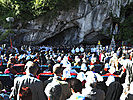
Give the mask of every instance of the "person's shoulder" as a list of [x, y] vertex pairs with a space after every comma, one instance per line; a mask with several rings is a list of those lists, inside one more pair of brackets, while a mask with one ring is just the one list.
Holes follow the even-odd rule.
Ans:
[[19, 76], [15, 78], [14, 81], [14, 82], [21, 81], [23, 77], [19, 77]]
[[95, 91], [101, 95], [106, 93], [101, 89], [98, 89]]
[[50, 83], [51, 83], [53, 79], [47, 79], [49, 80], [45, 80], [43, 83], [44, 88], [45, 87]]
[[42, 82], [42, 81], [35, 77], [33, 77], [29, 76], [29, 78], [35, 82]]
[[[41, 87], [43, 86], [43, 82], [40, 80], [34, 77], [30, 77], [29, 79], [31, 84], [34, 84], [34, 86]], [[28, 79], [27, 78], [27, 80], [28, 80]]]
[[60, 84], [64, 85], [69, 84], [65, 81], [59, 81]]
[[25, 76], [19, 77], [18, 76], [17, 80], [27, 80], [28, 79], [34, 82], [43, 82], [35, 77], [34, 77], [27, 75], [23, 75]]
[[61, 86], [58, 82], [54, 81], [50, 82], [52, 83], [48, 83], [45, 89], [45, 93], [47, 91], [55, 91], [59, 89], [61, 89]]
[[84, 74], [84, 72], [79, 72], [78, 75], [80, 74]]
[[47, 84], [47, 87], [52, 87], [61, 86], [66, 84], [68, 83], [63, 81], [57, 80], [52, 80], [51, 82]]

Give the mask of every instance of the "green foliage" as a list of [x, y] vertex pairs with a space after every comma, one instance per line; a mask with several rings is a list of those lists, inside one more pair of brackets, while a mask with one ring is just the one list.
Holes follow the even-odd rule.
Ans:
[[[132, 39], [133, 35], [133, 3], [130, 3], [130, 5], [126, 5], [124, 8], [122, 5], [121, 9], [121, 13], [120, 18], [114, 17], [113, 16], [112, 12], [111, 14], [110, 12], [110, 16], [112, 19], [112, 23], [116, 24], [116, 22], [119, 26], [119, 34], [116, 34], [115, 36], [115, 40], [121, 41], [125, 41], [132, 44], [133, 46], [133, 37]], [[108, 32], [109, 33], [108, 31], [110, 31], [110, 28], [109, 27], [107, 31]], [[123, 18], [125, 18], [125, 19], [122, 23]], [[110, 34], [110, 38], [111, 37], [113, 36]]]
[[133, 37], [133, 14], [131, 15], [130, 16], [126, 18], [126, 20], [122, 23], [120, 25], [121, 29], [120, 27], [120, 34], [121, 34], [119, 38], [123, 39], [124, 40], [128, 40], [128, 42], [133, 42], [133, 38], [130, 37]]
[[124, 8], [122, 8], [121, 16], [125, 16], [125, 18], [124, 22], [120, 23], [119, 27], [120, 25], [120, 31], [119, 29], [120, 33], [117, 37], [119, 37], [117, 38], [123, 41], [126, 41], [133, 44], [133, 37], [132, 39], [133, 35], [133, 3], [129, 4], [131, 5], [128, 5]]
[[[74, 8], [78, 6], [79, 0], [0, 0], [0, 26], [5, 27], [3, 28], [9, 29], [4, 33], [0, 32], [0, 41], [4, 40], [4, 39], [8, 38], [9, 33], [12, 33], [10, 29], [11, 29], [13, 24], [14, 25], [17, 21], [21, 21], [23, 24], [24, 27], [26, 23], [26, 22], [33, 19], [38, 17], [39, 16], [44, 16], [44, 22], [49, 21], [55, 17], [57, 14], [58, 16], [58, 12], [64, 10], [66, 11]], [[10, 23], [6, 21], [7, 16], [8, 17], [12, 17], [16, 20], [15, 21], [14, 23]]]
[[5, 33], [1, 33], [0, 37], [0, 41], [1, 41], [7, 38], [7, 37], [11, 31], [10, 30], [6, 30], [6, 32]]
[[61, 10], [66, 10], [66, 11], [72, 8], [76, 8], [79, 3], [79, 0], [59, 0], [59, 1], [56, 6], [56, 9]]
[[24, 21], [33, 19], [37, 17], [48, 13], [49, 12], [54, 11], [58, 12], [56, 11], [63, 10], [68, 10], [72, 8], [76, 7], [77, 3], [78, 5], [79, 0], [0, 0], [0, 21], [2, 21], [3, 23], [1, 24], [5, 23], [5, 19], [8, 17], [14, 17], [15, 19], [24, 20]]
[[2, 17], [5, 13], [6, 16], [4, 17], [15, 17], [19, 19], [20, 17], [20, 19], [24, 19], [24, 20], [29, 18], [32, 17], [33, 17], [33, 8], [32, 8], [34, 4], [34, 2], [30, 0], [0, 0], [1, 8], [3, 10], [0, 10], [5, 12], [2, 13]]
[[[14, 10], [9, 7], [11, 5], [7, 3], [6, 0], [5, 0], [5, 4], [4, 2], [3, 4], [4, 0], [1, 0], [0, 3], [0, 23], [1, 21], [0, 25], [5, 25], [6, 23], [6, 18], [10, 16], [14, 16], [15, 14]], [[8, 26], [8, 25], [7, 24], [7, 26]]]

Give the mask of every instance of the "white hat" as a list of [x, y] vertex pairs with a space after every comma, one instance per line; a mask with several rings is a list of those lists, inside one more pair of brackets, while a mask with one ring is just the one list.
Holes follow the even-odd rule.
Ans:
[[112, 75], [115, 71], [115, 68], [114, 67], [110, 67], [109, 71]]
[[86, 85], [84, 86], [89, 85], [92, 83], [96, 82], [94, 73], [91, 71], [87, 71], [85, 75], [87, 75], [86, 81]]
[[84, 62], [81, 66], [81, 70], [86, 71], [87, 69], [87, 67], [85, 63]]
[[109, 84], [111, 83], [115, 81], [115, 80], [114, 76], [110, 75], [105, 83], [106, 83], [107, 86], [111, 85]]
[[65, 68], [63, 71], [63, 78], [71, 78], [71, 76], [70, 72], [71, 68], [69, 69], [70, 68]]
[[78, 73], [77, 78], [78, 79], [82, 82], [84, 80], [86, 80], [86, 77], [84, 73], [83, 72], [79, 72], [81, 73]]
[[94, 65], [90, 65], [90, 71], [93, 67], [94, 69]]
[[100, 74], [96, 73], [95, 74], [97, 78], [97, 81], [100, 82], [104, 81], [103, 80], [103, 78]]

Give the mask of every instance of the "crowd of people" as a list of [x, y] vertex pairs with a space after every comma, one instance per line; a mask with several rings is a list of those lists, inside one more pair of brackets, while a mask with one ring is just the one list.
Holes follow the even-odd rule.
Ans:
[[[133, 48], [124, 46], [113, 48], [112, 49], [107, 46], [103, 47], [102, 46], [98, 46], [91, 48], [84, 47], [83, 45], [79, 46], [73, 46], [69, 47], [65, 46], [58, 47], [38, 46], [22, 46], [18, 48], [16, 47], [7, 47], [3, 44], [0, 48], [0, 100], [133, 100], [133, 59]], [[5, 77], [9, 77], [8, 78], [5, 83]]]

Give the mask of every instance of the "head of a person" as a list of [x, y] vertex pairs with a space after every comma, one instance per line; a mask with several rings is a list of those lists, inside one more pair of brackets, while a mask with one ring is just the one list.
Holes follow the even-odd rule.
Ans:
[[26, 74], [30, 73], [34, 75], [36, 75], [37, 72], [39, 68], [38, 64], [34, 62], [30, 61], [28, 61], [25, 66]]
[[64, 73], [63, 72], [62, 64], [55, 64], [53, 67], [53, 73], [58, 76], [60, 76]]
[[87, 71], [87, 67], [85, 63], [82, 63], [80, 71], [81, 70], [85, 72]]
[[79, 92], [81, 93], [82, 89], [82, 82], [79, 80], [75, 78], [71, 78], [73, 79], [70, 79], [69, 83], [69, 87], [73, 90], [72, 91], [76, 93]]

